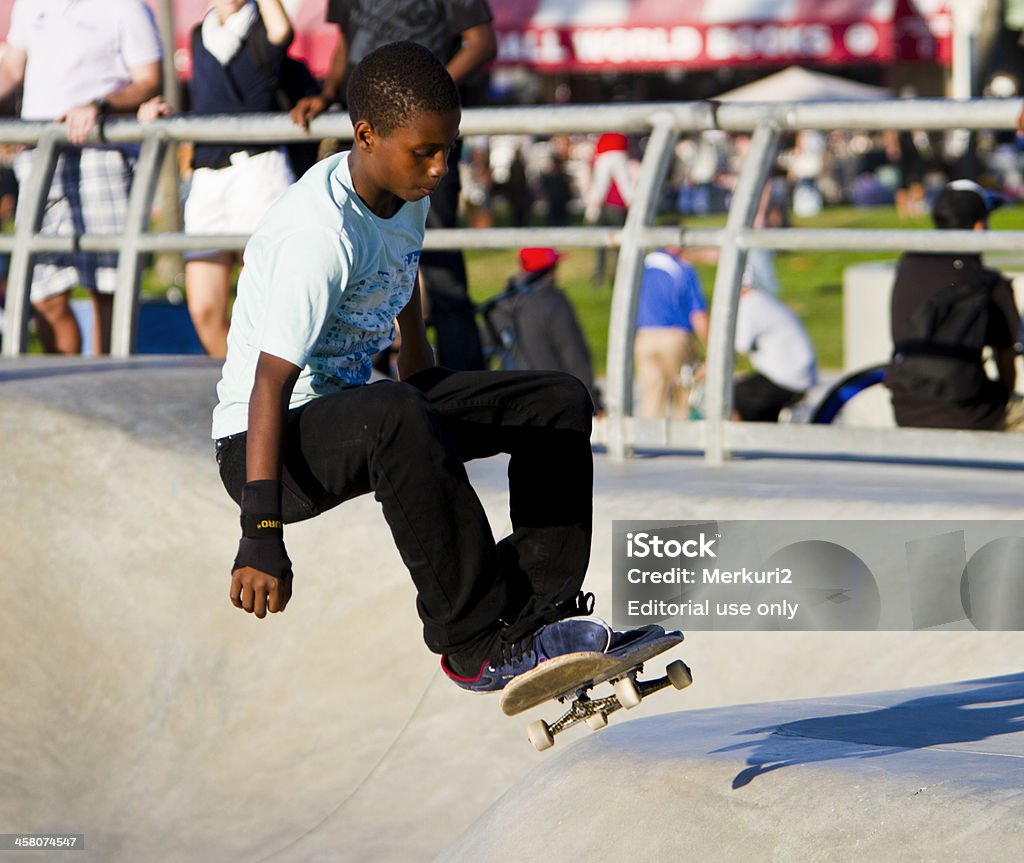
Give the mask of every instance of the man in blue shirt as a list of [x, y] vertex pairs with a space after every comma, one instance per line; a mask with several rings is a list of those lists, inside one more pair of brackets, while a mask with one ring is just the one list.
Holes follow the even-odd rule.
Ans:
[[634, 350], [635, 364], [641, 392], [638, 415], [646, 417], [686, 416], [688, 389], [682, 385], [680, 375], [683, 367], [694, 362], [696, 355], [694, 336], [706, 345], [708, 328], [707, 307], [696, 270], [682, 258], [680, 248], [669, 248], [650, 252], [645, 259], [641, 283]]

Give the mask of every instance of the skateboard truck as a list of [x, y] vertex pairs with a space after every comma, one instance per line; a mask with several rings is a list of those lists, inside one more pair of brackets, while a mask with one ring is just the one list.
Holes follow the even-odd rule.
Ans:
[[608, 725], [608, 716], [621, 708], [631, 709], [639, 705], [645, 697], [669, 686], [681, 690], [692, 684], [692, 674], [688, 666], [680, 659], [667, 664], [665, 676], [648, 681], [639, 681], [636, 676], [643, 671], [643, 663], [639, 664], [608, 680], [614, 688], [614, 695], [591, 699], [589, 692], [602, 681], [589, 681], [557, 697], [557, 701], [564, 704], [572, 699], [570, 707], [560, 719], [550, 724], [543, 720], [538, 720], [530, 724], [527, 729], [530, 742], [538, 752], [554, 746], [554, 736], [581, 722], [585, 722], [591, 730], [596, 731]]

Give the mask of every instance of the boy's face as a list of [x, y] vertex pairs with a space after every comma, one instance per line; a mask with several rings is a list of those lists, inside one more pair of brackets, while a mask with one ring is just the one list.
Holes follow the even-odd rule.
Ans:
[[432, 193], [447, 172], [447, 156], [457, 141], [461, 112], [456, 110], [444, 113], [422, 112], [411, 117], [407, 124], [396, 129], [389, 136], [382, 136], [368, 123], [359, 120], [355, 133], [355, 144], [360, 153], [359, 163], [371, 184], [380, 192], [388, 192], [404, 201], [417, 201]]

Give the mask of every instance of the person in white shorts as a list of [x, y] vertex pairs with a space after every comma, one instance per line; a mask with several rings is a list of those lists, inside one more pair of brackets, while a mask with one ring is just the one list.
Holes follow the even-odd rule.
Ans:
[[[0, 53], [0, 101], [23, 84], [22, 120], [63, 122], [70, 146], [61, 152], [48, 195], [41, 231], [46, 234], [122, 233], [135, 148], [82, 146], [101, 125], [108, 114], [132, 113], [161, 91], [161, 42], [153, 17], [143, 0], [15, 0], [9, 31]], [[94, 343], [99, 354], [108, 351], [112, 300], [116, 277], [117, 253], [37, 254], [30, 290], [40, 339], [47, 352], [80, 353], [83, 338], [70, 306], [70, 289], [78, 285], [92, 291], [94, 307]], [[17, 157], [15, 168], [20, 183], [27, 183], [34, 155], [28, 150]]]
[[[281, 0], [216, 0], [192, 34], [191, 113], [200, 115], [281, 111], [277, 98], [281, 68], [294, 32]], [[185, 232], [191, 234], [251, 234], [269, 207], [295, 180], [285, 149], [268, 144], [196, 144], [193, 152], [191, 185], [184, 209]], [[232, 275], [235, 264], [242, 260], [237, 252], [201, 249], [186, 253], [186, 291], [190, 315], [201, 343], [210, 356], [224, 357], [226, 353]], [[140, 121], [171, 113], [164, 100], [155, 100], [139, 109]]]

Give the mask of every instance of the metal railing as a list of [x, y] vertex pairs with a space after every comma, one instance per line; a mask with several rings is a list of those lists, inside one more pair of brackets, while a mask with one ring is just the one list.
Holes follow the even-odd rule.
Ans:
[[[466, 110], [461, 125], [462, 135], [597, 133], [612, 130], [648, 136], [636, 189], [624, 228], [437, 229], [426, 232], [425, 248], [503, 248], [536, 245], [619, 249], [610, 316], [607, 377], [608, 413], [600, 434], [614, 458], [625, 458], [637, 447], [700, 449], [711, 463], [720, 463], [738, 451], [1024, 463], [1024, 440], [1015, 434], [899, 429], [868, 429], [731, 422], [736, 311], [748, 249], [908, 251], [1017, 251], [1024, 248], [1024, 231], [964, 232], [920, 230], [754, 229], [759, 197], [784, 133], [799, 130], [1012, 129], [1017, 122], [1018, 101], [903, 100], [858, 103], [671, 103]], [[226, 115], [200, 118], [181, 116], [141, 125], [130, 119], [109, 120], [104, 131], [108, 143], [141, 143], [124, 231], [121, 235], [41, 236], [38, 231], [59, 148], [66, 141], [61, 127], [44, 123], [0, 121], [0, 141], [37, 145], [37, 155], [22, 200], [14, 236], [0, 236], [0, 250], [12, 253], [3, 354], [14, 357], [25, 350], [29, 275], [34, 254], [49, 251], [116, 251], [120, 252], [112, 324], [112, 355], [124, 357], [134, 352], [140, 270], [145, 253], [203, 248], [243, 249], [247, 237], [154, 233], [147, 230], [159, 170], [171, 142], [295, 142], [306, 137], [285, 115]], [[652, 420], [633, 417], [633, 342], [643, 258], [647, 249], [669, 245], [719, 249], [706, 364], [707, 419], [700, 421]], [[752, 133], [751, 146], [743, 162], [724, 228], [654, 227], [655, 208], [680, 135], [712, 130]], [[331, 112], [313, 121], [309, 137], [351, 139], [351, 125], [345, 115]]]

